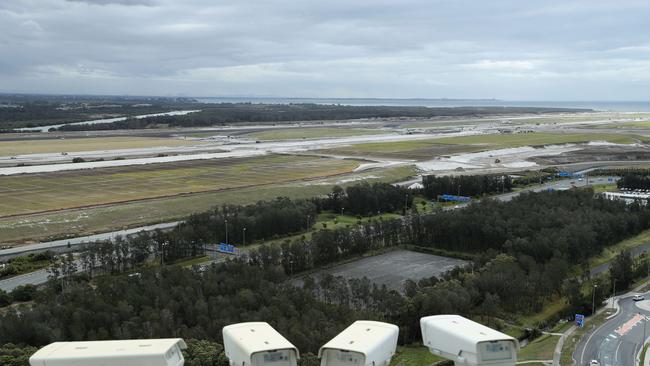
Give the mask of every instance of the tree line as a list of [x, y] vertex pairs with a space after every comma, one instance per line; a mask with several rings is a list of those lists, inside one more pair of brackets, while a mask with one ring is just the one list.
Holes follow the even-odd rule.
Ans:
[[[385, 183], [361, 183], [344, 189], [336, 185], [328, 196], [303, 200], [292, 200], [283, 196], [271, 201], [261, 201], [251, 205], [223, 205], [202, 213], [192, 215], [173, 229], [168, 231], [157, 230], [149, 233], [140, 233], [127, 237], [119, 237], [86, 245], [81, 249], [78, 257], [74, 258], [70, 255], [61, 255], [56, 261], [52, 253], [48, 252], [16, 258], [0, 271], [0, 277], [22, 273], [29, 266], [45, 263], [53, 264], [49, 270], [50, 276], [66, 284], [71, 275], [81, 272], [90, 277], [123, 273], [140, 268], [154, 259], [159, 263], [172, 263], [179, 260], [204, 255], [206, 246], [227, 241], [238, 246], [255, 242], [274, 239], [307, 230], [313, 226], [319, 213], [325, 210], [363, 215], [369, 215], [404, 210], [412, 204], [413, 196], [408, 190]], [[0, 306], [32, 299], [33, 286], [20, 286], [11, 295], [0, 290]], [[311, 257], [295, 251], [284, 255], [287, 269], [295, 265], [297, 272], [312, 267]], [[329, 262], [333, 254], [324, 249], [315, 257], [317, 264]], [[329, 240], [331, 232], [316, 232], [315, 237]], [[270, 250], [269, 255], [275, 256], [275, 250]], [[255, 256], [259, 255], [257, 251], [253, 251]], [[303, 262], [309, 261], [309, 267]]]
[[627, 173], [623, 174], [617, 182], [617, 188], [637, 189], [641, 189], [645, 190], [650, 189], [650, 171], [646, 171], [644, 172], [641, 171], [633, 173]]
[[[605, 200], [594, 196], [591, 189], [523, 194], [509, 202], [485, 200], [459, 210], [420, 215], [414, 207], [404, 219], [363, 221], [356, 227], [318, 231], [308, 239], [304, 237], [278, 245], [264, 245], [243, 258], [211, 267], [204, 271], [170, 267], [142, 270], [140, 276], [101, 276], [91, 281], [85, 276], [54, 280], [33, 294], [33, 304], [10, 307], [0, 318], [0, 343], [40, 346], [55, 340], [172, 337], [192, 338], [220, 342], [221, 327], [235, 322], [258, 320], [268, 321], [304, 352], [312, 352], [354, 320], [362, 318], [391, 322], [400, 325], [400, 343], [407, 344], [420, 339], [419, 318], [424, 315], [454, 313], [481, 319], [497, 328], [501, 326], [498, 318], [537, 312], [550, 300], [565, 298], [569, 305], [564, 315], [587, 310], [592, 302], [581, 293], [579, 279], [569, 279], [569, 270], [574, 263], [583, 263], [602, 249], [649, 227], [650, 213], [645, 207]], [[404, 244], [427, 248], [474, 253], [475, 259], [468, 268], [458, 268], [440, 278], [429, 278], [407, 282], [402, 292], [390, 290], [364, 279], [346, 279], [329, 276], [318, 278], [306, 277], [302, 286], [295, 286], [289, 279], [294, 274], [375, 250]], [[640, 267], [622, 257], [613, 268], [610, 278], [625, 281], [623, 275], [632, 264], [635, 273], [641, 273]], [[607, 296], [604, 292], [596, 294], [597, 300]]]
[[341, 120], [367, 118], [379, 118], [402, 117], [425, 118], [444, 116], [471, 116], [500, 115], [504, 113], [551, 113], [580, 111], [575, 109], [518, 107], [465, 107], [443, 108], [390, 106], [357, 106], [314, 104], [307, 103], [285, 104], [232, 103], [197, 104], [193, 107], [202, 111], [182, 116], [159, 116], [139, 119], [131, 118], [126, 120], [108, 124], [95, 124], [65, 125], [58, 129], [62, 131], [77, 131], [149, 128], [159, 126], [188, 127], [204, 127], [209, 126], [242, 123], [266, 123], [300, 121]]
[[55, 124], [76, 122], [97, 119], [97, 115], [105, 115], [109, 118], [122, 115], [133, 115], [157, 113], [181, 109], [193, 109], [196, 104], [194, 100], [186, 98], [103, 96], [17, 95], [6, 95], [0, 95], [0, 133], [14, 132], [13, 128], [34, 127]]
[[470, 175], [444, 176], [426, 175], [422, 177], [423, 192], [428, 199], [436, 199], [441, 195], [447, 194], [463, 196], [480, 196], [486, 194], [499, 192], [503, 193], [508, 192], [512, 189], [513, 184], [511, 178], [507, 175]]

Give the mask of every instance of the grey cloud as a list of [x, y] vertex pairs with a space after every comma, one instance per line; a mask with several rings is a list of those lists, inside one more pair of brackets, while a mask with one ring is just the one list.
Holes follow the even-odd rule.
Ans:
[[143, 5], [150, 6], [155, 4], [154, 0], [65, 0], [71, 2], [75, 2], [86, 3], [96, 5], [105, 5], [114, 4], [134, 6], [139, 5]]
[[[0, 53], [4, 56], [0, 65], [0, 90], [106, 93], [211, 95], [253, 94], [286, 96], [433, 97], [492, 97], [526, 99], [565, 99], [650, 98], [650, 90], [639, 86], [650, 79], [650, 37], [646, 29], [650, 6], [638, 0], [614, 4], [607, 1], [549, 0], [543, 2], [446, 0], [334, 0], [326, 1], [265, 0], [229, 1], [195, 0], [41, 0], [37, 1], [5, 0], [0, 8]], [[144, 6], [86, 6], [81, 2], [102, 5], [156, 5]]]

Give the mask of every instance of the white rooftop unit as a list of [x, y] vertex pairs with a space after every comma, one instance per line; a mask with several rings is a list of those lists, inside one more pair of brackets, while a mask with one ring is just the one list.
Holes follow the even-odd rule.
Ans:
[[326, 344], [319, 349], [319, 358], [321, 358], [321, 366], [381, 366], [388, 365], [395, 352], [397, 344], [399, 329], [396, 325], [381, 322], [371, 321], [356, 321]]
[[455, 362], [455, 365], [479, 365], [502, 366], [515, 366], [519, 344], [516, 339], [478, 323], [458, 315], [437, 315], [420, 318], [423, 343], [432, 353], [449, 359]]
[[56, 342], [43, 347], [30, 357], [29, 362], [31, 366], [164, 366], [184, 366], [184, 360], [181, 350], [186, 348], [185, 342], [181, 339], [144, 339], [139, 340], [94, 341], [78, 342]]
[[246, 322], [226, 326], [222, 330], [223, 334], [225, 355], [229, 358], [231, 366], [261, 366], [265, 365], [278, 366], [296, 366], [299, 358], [299, 350], [266, 322]]
[[406, 187], [411, 190], [423, 189], [424, 187], [424, 185], [422, 183], [416, 182]]

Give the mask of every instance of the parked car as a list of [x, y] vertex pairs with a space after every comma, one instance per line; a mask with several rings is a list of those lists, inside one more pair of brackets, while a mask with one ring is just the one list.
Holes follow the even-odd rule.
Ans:
[[639, 301], [644, 300], [644, 295], [640, 294], [636, 294], [635, 296], [634, 294], [633, 300], [635, 301]]
[[589, 366], [600, 366], [600, 363], [596, 360], [591, 360]]

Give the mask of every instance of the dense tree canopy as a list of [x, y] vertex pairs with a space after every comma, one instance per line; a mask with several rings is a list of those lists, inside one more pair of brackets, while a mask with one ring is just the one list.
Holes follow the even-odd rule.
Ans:
[[364, 182], [359, 184], [353, 185], [347, 188], [343, 196], [342, 192], [337, 193], [337, 187], [335, 187], [326, 202], [330, 205], [325, 207], [336, 211], [345, 212], [361, 215], [372, 215], [403, 210], [411, 206], [413, 198], [412, 194], [409, 190], [386, 183], [371, 183]]
[[650, 171], [644, 173], [640, 172], [632, 173], [627, 173], [622, 176], [617, 182], [618, 188], [639, 189], [645, 190], [650, 189]]
[[472, 175], [442, 176], [427, 175], [422, 177], [423, 189], [425, 195], [431, 199], [435, 199], [440, 195], [446, 194], [468, 196], [478, 196], [491, 193], [500, 192], [507, 192], [511, 190], [512, 184], [510, 177], [506, 175]]
[[[591, 189], [524, 194], [508, 202], [486, 200], [463, 209], [424, 215], [415, 213], [396, 220], [368, 220], [350, 228], [318, 231], [310, 238], [301, 238], [278, 245], [263, 245], [240, 259], [212, 266], [207, 270], [193, 270], [176, 267], [142, 269], [139, 276], [100, 276], [89, 282], [87, 275], [65, 281], [58, 278], [33, 294], [34, 302], [9, 308], [0, 317], [0, 344], [9, 343], [40, 346], [55, 340], [174, 337], [220, 342], [221, 328], [227, 324], [246, 321], [267, 321], [304, 352], [316, 352], [319, 346], [357, 319], [371, 319], [391, 322], [400, 326], [400, 342], [408, 344], [420, 339], [419, 317], [450, 312], [485, 320], [540, 311], [545, 302], [564, 296], [569, 304], [565, 314], [586, 310], [592, 302], [581, 294], [578, 279], [568, 279], [572, 264], [582, 262], [605, 247], [649, 227], [650, 212], [644, 207], [595, 198]], [[409, 243], [422, 248], [474, 253], [475, 259], [470, 267], [455, 269], [442, 277], [408, 281], [401, 293], [372, 283], [367, 279], [346, 279], [329, 275], [317, 278], [303, 277], [300, 287], [288, 276], [375, 250]], [[219, 349], [218, 345], [206, 343], [191, 355], [200, 364], [221, 361], [208, 358], [205, 349]], [[612, 269], [611, 276], [622, 281], [618, 267], [628, 268], [630, 263], [623, 255]], [[606, 296], [604, 291], [595, 295], [598, 300]]]
[[197, 127], [241, 123], [269, 123], [285, 121], [304, 121], [337, 120], [368, 118], [413, 117], [427, 118], [441, 116], [472, 116], [495, 115], [506, 113], [539, 113], [568, 112], [573, 110], [559, 108], [499, 107], [467, 107], [445, 108], [387, 106], [356, 106], [313, 104], [263, 104], [239, 103], [197, 104], [192, 109], [201, 109], [201, 112], [180, 116], [162, 116], [138, 119], [133, 118], [124, 121], [107, 124], [66, 125], [58, 129], [67, 131], [147, 128], [156, 126]]

